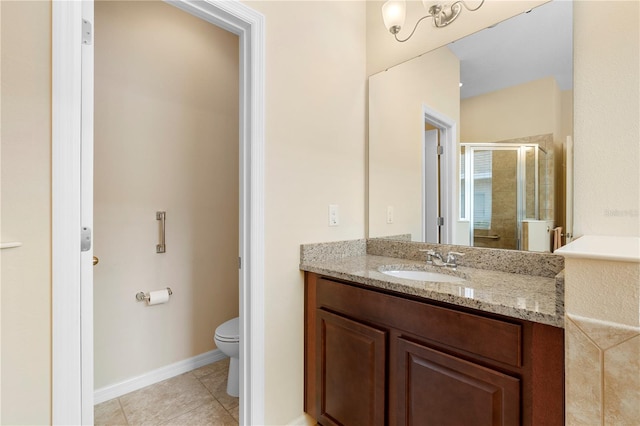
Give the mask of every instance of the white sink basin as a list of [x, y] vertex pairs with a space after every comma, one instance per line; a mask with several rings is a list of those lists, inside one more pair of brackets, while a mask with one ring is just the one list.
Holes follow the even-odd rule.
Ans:
[[394, 277], [413, 280], [436, 282], [461, 282], [465, 279], [456, 276], [440, 273], [421, 270], [400, 270], [396, 269], [394, 270], [382, 270], [381, 272], [387, 275]]

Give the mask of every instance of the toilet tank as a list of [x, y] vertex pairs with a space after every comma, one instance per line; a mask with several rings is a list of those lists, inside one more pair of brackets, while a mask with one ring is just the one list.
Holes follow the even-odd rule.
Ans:
[[553, 235], [554, 224], [552, 220], [528, 220], [523, 220], [523, 227], [522, 249], [527, 251], [544, 252], [551, 252]]

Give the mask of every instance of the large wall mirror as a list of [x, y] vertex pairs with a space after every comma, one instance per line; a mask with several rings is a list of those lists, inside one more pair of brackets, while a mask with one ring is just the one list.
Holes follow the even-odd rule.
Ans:
[[369, 237], [412, 236], [410, 240], [536, 251], [551, 251], [562, 242], [561, 237], [571, 225], [570, 181], [573, 126], [573, 104], [572, 1], [554, 0], [510, 19], [369, 77], [369, 178], [368, 211]]

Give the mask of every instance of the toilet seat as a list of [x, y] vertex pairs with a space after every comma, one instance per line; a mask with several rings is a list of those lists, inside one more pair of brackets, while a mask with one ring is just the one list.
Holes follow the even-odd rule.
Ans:
[[239, 317], [237, 317], [227, 321], [216, 328], [215, 335], [215, 339], [224, 342], [239, 342]]

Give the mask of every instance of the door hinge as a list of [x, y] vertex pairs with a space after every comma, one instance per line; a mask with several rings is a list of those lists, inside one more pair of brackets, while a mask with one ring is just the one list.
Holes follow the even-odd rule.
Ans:
[[92, 43], [92, 25], [90, 21], [83, 19], [82, 22], [82, 44], [87, 45], [91, 45]]
[[240, 257], [239, 256], [238, 261], [239, 269], [242, 269], [242, 258]]
[[437, 151], [437, 155], [443, 155], [444, 153], [444, 146], [440, 145], [439, 144], [436, 148]]
[[437, 226], [444, 226], [444, 217], [437, 217]]
[[91, 234], [91, 228], [86, 227], [82, 227], [81, 230], [81, 251], [84, 252], [89, 251], [91, 248], [92, 237]]

